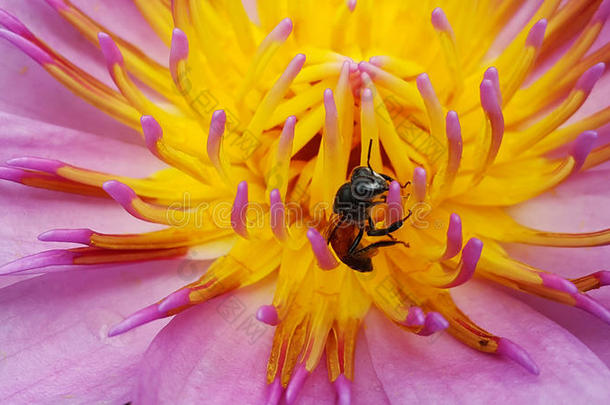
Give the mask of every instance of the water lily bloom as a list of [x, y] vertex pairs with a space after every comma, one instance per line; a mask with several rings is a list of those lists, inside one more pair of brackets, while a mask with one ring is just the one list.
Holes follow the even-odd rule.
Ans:
[[[0, 397], [4, 403], [75, 403], [340, 404], [571, 402], [601, 403], [609, 397], [608, 293], [597, 289], [610, 283], [608, 191], [610, 148], [603, 130], [610, 120], [604, 74], [610, 51], [604, 28], [610, 1], [481, 1], [466, 6], [464, 2], [344, 1], [259, 1], [115, 0], [104, 5], [81, 1], [12, 2], [0, 1], [0, 37], [6, 40], [1, 107], [3, 233], [0, 352]], [[355, 169], [383, 187], [362, 222], [342, 216], [334, 201], [339, 189], [370, 201]], [[36, 229], [47, 250], [29, 241]], [[8, 49], [8, 42], [34, 62]], [[46, 79], [50, 75], [70, 92]]]

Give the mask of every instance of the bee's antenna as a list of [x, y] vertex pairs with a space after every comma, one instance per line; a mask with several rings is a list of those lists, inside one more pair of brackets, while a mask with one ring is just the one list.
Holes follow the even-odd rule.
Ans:
[[371, 155], [372, 147], [372, 141], [373, 143], [372, 137], [369, 141], [367, 159], [367, 165], [371, 172], [374, 172], [370, 164]]

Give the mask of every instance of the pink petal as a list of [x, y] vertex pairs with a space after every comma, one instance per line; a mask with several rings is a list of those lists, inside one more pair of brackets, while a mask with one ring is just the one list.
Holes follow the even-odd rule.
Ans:
[[422, 338], [402, 332], [379, 314], [374, 310], [367, 319], [366, 334], [374, 367], [391, 403], [562, 403], [579, 402], [600, 403], [610, 395], [610, 388], [607, 383], [610, 376], [610, 370], [589, 350], [580, 341], [557, 325], [531, 309], [526, 305], [494, 288], [475, 281], [452, 290], [452, 294], [463, 310], [482, 326], [523, 346], [538, 364], [541, 371], [539, 376], [531, 375], [516, 364], [498, 356], [479, 353], [450, 338], [447, 334], [439, 334], [439, 338]]
[[[124, 139], [133, 142], [139, 140], [135, 131], [123, 125], [78, 97], [62, 86], [36, 63], [5, 41], [0, 41], [0, 51], [3, 56], [0, 61], [0, 87], [4, 90], [0, 95], [0, 110], [66, 127]], [[77, 65], [103, 82], [114, 87], [106, 69], [101, 53], [97, 47], [88, 41], [50, 6], [44, 1], [28, 2], [0, 0], [0, 6], [18, 18], [36, 35]], [[163, 65], [167, 64], [167, 49], [157, 38], [131, 1], [123, 0], [111, 0], [103, 2], [78, 1], [74, 2], [95, 19], [99, 19], [105, 26], [141, 46]]]
[[[268, 282], [266, 285], [256, 285], [198, 306], [178, 316], [165, 327], [153, 341], [142, 362], [140, 380], [135, 392], [134, 401], [142, 403], [190, 403], [199, 401], [205, 395], [206, 404], [247, 403], [265, 403], [267, 392], [265, 381], [265, 372], [274, 328], [255, 320], [257, 309], [263, 304], [268, 303], [272, 292]], [[358, 341], [355, 359], [356, 365], [352, 396], [352, 405], [385, 404], [389, 403], [372, 367], [365, 338], [362, 334]], [[308, 405], [334, 403], [336, 394], [329, 381], [324, 358], [318, 367], [307, 380], [298, 397], [296, 405]], [[246, 326], [251, 328], [249, 333]]]
[[271, 286], [255, 285], [242, 291], [222, 296], [188, 310], [175, 318], [157, 335], [143, 358], [133, 400], [137, 403], [197, 403], [205, 396], [206, 404], [249, 403], [265, 403], [266, 395], [265, 373], [274, 328], [260, 322], [254, 317], [259, 306], [269, 302], [272, 295]]
[[[610, 170], [596, 170], [580, 173], [553, 191], [513, 208], [510, 212], [520, 223], [540, 229], [567, 232], [586, 232], [610, 227], [610, 212], [607, 208], [610, 204], [610, 193], [607, 186]], [[610, 257], [610, 246], [586, 248], [550, 248], [513, 244], [506, 247], [510, 254], [517, 259], [568, 278], [582, 276], [603, 269], [607, 269]], [[580, 339], [608, 365], [610, 365], [610, 348], [607, 343], [608, 326], [577, 309], [535, 298], [525, 298], [529, 304], [567, 329]], [[607, 287], [588, 293], [602, 303], [610, 308], [610, 291]]]
[[[158, 229], [158, 226], [140, 221], [132, 217], [113, 201], [45, 190], [31, 188], [0, 179], [0, 206], [5, 207], [0, 213], [0, 241], [0, 263], [5, 263], [23, 256], [47, 249], [71, 247], [73, 245], [40, 242], [36, 239], [39, 234], [52, 228], [89, 228], [108, 233], [129, 233]], [[0, 163], [17, 156], [30, 155], [55, 158], [86, 167], [127, 175], [142, 176], [158, 169], [161, 165], [144, 148], [114, 140], [33, 121], [4, 113], [0, 113], [0, 121], [2, 145], [0, 149]], [[4, 279], [0, 279], [0, 283], [5, 283]]]
[[0, 403], [62, 403], [68, 399], [77, 403], [123, 403], [132, 400], [131, 392], [137, 373], [139, 361], [148, 344], [165, 322], [156, 322], [119, 337], [107, 338], [108, 329], [134, 310], [139, 308], [197, 277], [177, 270], [178, 262], [165, 261], [143, 265], [119, 266], [98, 271], [75, 273], [54, 273], [30, 279], [0, 290], [2, 306], [0, 337], [2, 356], [0, 371]]

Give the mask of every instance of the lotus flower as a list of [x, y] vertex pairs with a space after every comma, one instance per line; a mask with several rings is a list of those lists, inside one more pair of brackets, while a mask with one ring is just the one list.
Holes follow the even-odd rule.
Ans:
[[[610, 8], [610, 1], [480, 1], [467, 6], [462, 2], [340, 1], [236, 1], [137, 0], [97, 3], [80, 1], [5, 2], [0, 12], [1, 36], [40, 66], [3, 44], [2, 156], [7, 162], [0, 170], [3, 181], [3, 267], [0, 398], [6, 403], [123, 403], [290, 404], [515, 403], [601, 403], [610, 396], [606, 323], [610, 323], [607, 294], [594, 290], [610, 282], [605, 266], [609, 251], [607, 164], [610, 148], [598, 132], [610, 119], [602, 78], [610, 49], [602, 30]], [[358, 166], [384, 175], [387, 189], [367, 214], [371, 222], [348, 219], [347, 231], [332, 233], [342, 218], [332, 207], [341, 185], [357, 186], [349, 174]], [[31, 241], [34, 228], [52, 249], [37, 253], [41, 246]], [[349, 259], [371, 261], [368, 270], [350, 264]], [[48, 73], [71, 92], [47, 79]]]

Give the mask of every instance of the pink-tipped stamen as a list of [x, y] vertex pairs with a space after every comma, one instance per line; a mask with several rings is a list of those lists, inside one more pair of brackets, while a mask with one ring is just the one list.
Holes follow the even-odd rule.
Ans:
[[89, 229], [53, 229], [55, 230], [50, 230], [43, 233], [38, 236], [38, 240], [46, 242], [54, 242], [77, 243], [87, 245], [91, 244], [91, 236], [95, 233]]
[[431, 21], [434, 28], [439, 31], [445, 32], [453, 38], [454, 34], [451, 25], [448, 20], [446, 15], [443, 10], [439, 6], [432, 11], [431, 16]]
[[428, 106], [429, 104], [441, 109], [442, 111], [442, 107], [433, 86], [427, 73], [422, 73], [416, 77], [416, 81], [417, 87], [422, 97]]
[[235, 232], [244, 238], [248, 238], [246, 218], [248, 202], [248, 185], [246, 181], [241, 181], [238, 185], [236, 194], [231, 213], [231, 224]]
[[357, 0], [347, 0], [347, 6], [351, 13], [352, 12], [355, 10], [357, 4]]
[[407, 315], [405, 319], [402, 323], [404, 326], [411, 327], [419, 327], [424, 325], [426, 317], [424, 311], [419, 306], [413, 306], [409, 308]]
[[265, 405], [279, 405], [283, 392], [283, 388], [281, 382], [281, 378], [278, 376], [268, 387], [267, 401]]
[[415, 199], [419, 202], [424, 201], [426, 197], [427, 179], [427, 175], [425, 169], [421, 167], [417, 167], [414, 169], [413, 180], [413, 187]]
[[575, 162], [574, 166], [572, 169], [572, 173], [577, 173], [581, 169], [585, 162], [594, 145], [597, 140], [598, 136], [597, 132], [593, 131], [585, 131], [579, 135], [574, 143], [572, 148], [570, 154], [573, 158]]
[[0, 179], [6, 180], [17, 183], [22, 183], [26, 172], [23, 170], [6, 167], [0, 167]]
[[54, 8], [58, 11], [62, 11], [67, 10], [69, 9], [68, 5], [62, 0], [45, 0], [50, 6]]
[[523, 367], [532, 374], [537, 375], [539, 374], [539, 368], [528, 353], [520, 346], [516, 344], [510, 340], [505, 338], [500, 338], [498, 341], [498, 347], [496, 353], [500, 355], [504, 356], [514, 361]]
[[497, 67], [492, 66], [487, 69], [484, 73], [484, 80], [490, 80], [492, 83], [498, 99], [498, 104], [502, 106], [502, 96], [500, 88], [499, 78], [499, 74], [496, 68]]
[[279, 318], [277, 310], [273, 305], [263, 305], [257, 310], [256, 315], [257, 320], [271, 326], [276, 326], [279, 322]]
[[336, 405], [351, 405], [351, 382], [344, 374], [340, 374], [334, 382], [333, 385], [337, 394], [337, 398]]
[[610, 325], [610, 310], [593, 298], [583, 293], [579, 293], [575, 294], [572, 294], [572, 296], [575, 300], [575, 307], [579, 308], [591, 314], [606, 323]]
[[450, 216], [449, 223], [447, 231], [447, 241], [445, 250], [440, 260], [448, 260], [454, 257], [459, 253], [462, 248], [463, 239], [462, 232], [462, 226], [461, 219], [458, 214], [452, 213]]
[[107, 64], [108, 69], [111, 74], [113, 73], [113, 68], [115, 65], [124, 66], [124, 60], [122, 55], [118, 47], [112, 38], [112, 37], [105, 33], [102, 32], [98, 33], [98, 37], [100, 48], [103, 54]]
[[573, 294], [578, 293], [578, 288], [570, 281], [551, 273], [540, 273], [539, 275], [543, 282], [543, 285], [547, 287], [558, 291], [565, 292], [569, 294]]
[[462, 250], [462, 254], [461, 259], [457, 268], [457, 274], [453, 280], [447, 284], [440, 286], [440, 288], [453, 288], [462, 285], [471, 279], [475, 273], [476, 267], [480, 258], [483, 246], [483, 242], [476, 238], [471, 238], [465, 245]]
[[279, 161], [290, 159], [292, 153], [292, 149], [295, 131], [296, 122], [297, 120], [295, 116], [289, 116], [286, 120], [279, 140], [277, 157]]
[[40, 269], [53, 266], [68, 265], [74, 264], [74, 258], [77, 257], [77, 253], [67, 250], [50, 250], [48, 251], [42, 252], [24, 257], [8, 263], [0, 267], [0, 275], [6, 275], [24, 272], [29, 270]]
[[296, 400], [304, 384], [310, 373], [305, 367], [304, 365], [299, 365], [296, 369], [287, 387], [285, 394], [286, 405], [292, 405]]
[[284, 42], [288, 38], [291, 33], [293, 29], [293, 24], [291, 18], [286, 18], [280, 22], [271, 32], [268, 37], [275, 41]]
[[137, 327], [161, 318], [165, 316], [165, 314], [159, 311], [157, 305], [153, 304], [134, 313], [110, 329], [108, 333], [108, 337], [113, 337], [124, 333]]
[[426, 316], [422, 330], [417, 335], [424, 336], [429, 336], [435, 333], [445, 330], [449, 327], [449, 323], [440, 313], [436, 312], [429, 312]]
[[387, 211], [386, 224], [391, 224], [396, 222], [400, 220], [403, 216], [403, 212], [401, 190], [401, 185], [396, 181], [391, 181], [389, 188], [386, 201], [387, 205]]
[[68, 165], [58, 160], [42, 158], [32, 157], [21, 157], [11, 159], [6, 162], [7, 165], [24, 169], [41, 171], [47, 173], [56, 174], [59, 169]]
[[226, 124], [226, 114], [224, 110], [217, 110], [212, 115], [207, 142], [207, 151], [208, 157], [216, 169], [221, 173], [223, 172], [221, 160], [221, 151], [222, 137], [224, 133]]
[[457, 174], [461, 162], [463, 147], [460, 122], [457, 113], [454, 111], [448, 111], [445, 122], [448, 145], [448, 157], [447, 174], [453, 179]]
[[603, 24], [606, 20], [610, 14], [610, 0], [604, 0], [600, 5], [592, 18], [591, 23], [599, 23]]
[[137, 197], [136, 193], [128, 186], [121, 182], [114, 180], [103, 183], [102, 187], [110, 197], [118, 203], [127, 211], [132, 215], [136, 217], [140, 218], [141, 216], [133, 207], [132, 203]]
[[287, 236], [285, 213], [285, 207], [282, 201], [280, 193], [278, 189], [273, 189], [270, 193], [270, 214], [271, 228], [273, 233], [278, 240], [282, 241], [286, 240]]
[[504, 132], [504, 118], [500, 103], [501, 95], [498, 93], [492, 80], [484, 79], [480, 86], [480, 99], [482, 107], [491, 124], [491, 141], [484, 166], [490, 165], [495, 159], [501, 146]]
[[599, 280], [599, 286], [601, 287], [605, 286], [610, 285], [610, 271], [603, 270], [592, 274], [592, 276]]
[[588, 95], [592, 90], [594, 86], [604, 73], [605, 69], [605, 64], [601, 61], [584, 72], [575, 85], [575, 89], [583, 92]]
[[[324, 139], [328, 147], [328, 151], [340, 151], [339, 123], [338, 114], [333, 92], [331, 89], [326, 89], [323, 95], [325, 112], [325, 137]], [[334, 159], [340, 158], [338, 156], [331, 157]]]
[[0, 9], [0, 25], [12, 32], [30, 41], [36, 40], [33, 34], [21, 21], [11, 14], [5, 10]]
[[7, 40], [38, 63], [42, 65], [55, 63], [54, 62], [53, 58], [46, 52], [36, 45], [25, 38], [12, 32], [8, 30], [0, 29], [0, 36]]
[[530, 47], [539, 48], [542, 46], [547, 25], [547, 19], [541, 19], [532, 26], [528, 34], [526, 41], [526, 46]]
[[179, 83], [180, 79], [178, 73], [178, 62], [184, 61], [188, 58], [189, 50], [189, 44], [188, 39], [186, 35], [183, 31], [178, 28], [174, 28], [172, 34], [169, 61], [170, 59], [170, 69], [174, 82]]
[[314, 254], [317, 260], [318, 266], [319, 267], [324, 270], [331, 270], [337, 267], [339, 264], [332, 253], [328, 247], [327, 243], [323, 236], [314, 228], [310, 228], [307, 233], [307, 237], [311, 245]]
[[166, 297], [158, 304], [157, 308], [159, 312], [166, 313], [181, 307], [185, 307], [191, 303], [190, 296], [191, 291], [189, 288], [185, 288], [174, 292]]
[[160, 155], [157, 144], [162, 139], [163, 135], [163, 131], [161, 127], [157, 121], [153, 117], [148, 115], [143, 115], [140, 120], [145, 141], [147, 147], [155, 156], [160, 157]]

